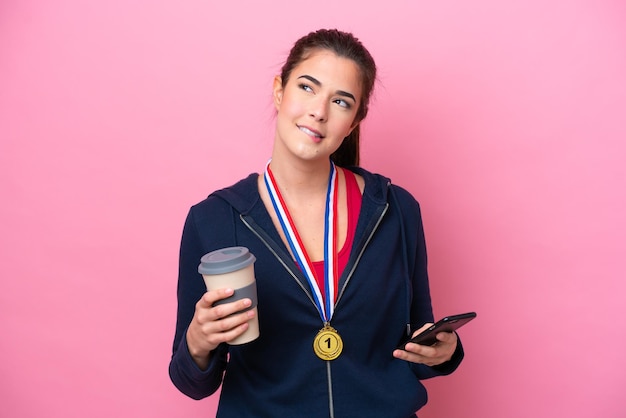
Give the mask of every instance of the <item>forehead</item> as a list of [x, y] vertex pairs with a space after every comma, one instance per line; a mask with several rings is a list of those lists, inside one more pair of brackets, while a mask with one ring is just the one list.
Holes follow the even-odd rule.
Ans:
[[319, 81], [323, 87], [327, 87], [334, 90], [341, 90], [349, 92], [356, 96], [360, 96], [361, 90], [361, 78], [358, 66], [354, 61], [348, 58], [338, 56], [334, 52], [326, 50], [314, 50], [293, 69], [290, 79], [294, 80], [303, 75], [308, 75], [313, 77]]

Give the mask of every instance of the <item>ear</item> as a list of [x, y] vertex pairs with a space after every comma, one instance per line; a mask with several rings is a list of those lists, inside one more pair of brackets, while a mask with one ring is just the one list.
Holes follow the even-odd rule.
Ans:
[[279, 75], [274, 78], [273, 85], [273, 98], [274, 104], [277, 110], [278, 110], [282, 101], [283, 93], [284, 89], [282, 85], [282, 79]]

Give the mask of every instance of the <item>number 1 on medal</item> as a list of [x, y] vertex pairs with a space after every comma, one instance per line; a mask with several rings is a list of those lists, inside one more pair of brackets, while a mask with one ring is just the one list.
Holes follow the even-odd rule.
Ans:
[[314, 340], [313, 347], [316, 355], [323, 360], [334, 360], [341, 354], [343, 347], [343, 343], [339, 335], [336, 330], [328, 325], [327, 325], [321, 330], [320, 330]]

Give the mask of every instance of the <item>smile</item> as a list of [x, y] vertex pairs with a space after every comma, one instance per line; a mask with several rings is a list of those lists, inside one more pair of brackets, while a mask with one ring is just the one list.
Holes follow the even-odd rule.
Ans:
[[298, 127], [300, 130], [308, 135], [318, 138], [323, 138], [323, 137], [319, 132], [315, 131], [303, 126], [298, 126]]

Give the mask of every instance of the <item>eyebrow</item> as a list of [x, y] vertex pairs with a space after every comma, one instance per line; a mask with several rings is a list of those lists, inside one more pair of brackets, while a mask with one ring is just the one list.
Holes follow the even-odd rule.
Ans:
[[[299, 79], [304, 78], [308, 80], [317, 86], [321, 86], [322, 84], [320, 81], [313, 77], [305, 74], [297, 78]], [[337, 90], [335, 93], [341, 96], [351, 98], [356, 104], [356, 99], [353, 94], [350, 93], [342, 90]]]

